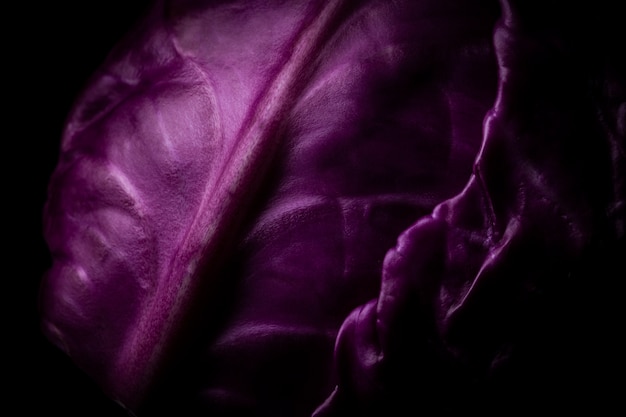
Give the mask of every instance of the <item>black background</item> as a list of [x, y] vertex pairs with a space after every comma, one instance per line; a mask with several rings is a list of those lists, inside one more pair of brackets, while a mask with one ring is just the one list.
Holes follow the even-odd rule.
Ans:
[[4, 313], [5, 323], [2, 341], [5, 360], [4, 380], [10, 389], [3, 389], [3, 411], [10, 415], [51, 416], [128, 416], [125, 412], [102, 393], [99, 388], [60, 351], [46, 340], [40, 332], [38, 313], [38, 290], [42, 277], [51, 264], [48, 251], [42, 236], [42, 214], [49, 178], [56, 164], [63, 124], [77, 95], [111, 49], [147, 9], [149, 0], [72, 1], [22, 2], [4, 9], [3, 71], [5, 108], [4, 112], [4, 182], [5, 238], [4, 260], [8, 261], [4, 279]]

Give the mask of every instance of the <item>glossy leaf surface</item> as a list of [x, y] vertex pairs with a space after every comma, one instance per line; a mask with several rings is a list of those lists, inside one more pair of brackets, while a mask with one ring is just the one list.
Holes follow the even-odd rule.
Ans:
[[[480, 1], [159, 1], [131, 35], [116, 48], [79, 99], [66, 125], [59, 163], [50, 184], [45, 216], [46, 236], [54, 261], [42, 287], [43, 328], [47, 335], [114, 398], [141, 416], [169, 410], [186, 415], [245, 415], [298, 416], [393, 415], [405, 409], [451, 411], [486, 404], [492, 392], [515, 398], [512, 382], [520, 375], [531, 379], [555, 362], [548, 381], [565, 379], [564, 365], [549, 356], [573, 342], [570, 318], [586, 316], [575, 309], [590, 273], [607, 286], [616, 274], [597, 265], [624, 269], [617, 257], [624, 239], [624, 158], [625, 76], [610, 47], [597, 51], [602, 35], [576, 32], [561, 3]], [[540, 396], [549, 383], [539, 382], [529, 391]], [[590, 290], [588, 301], [594, 305], [599, 295]], [[579, 18], [583, 11], [567, 9]]]

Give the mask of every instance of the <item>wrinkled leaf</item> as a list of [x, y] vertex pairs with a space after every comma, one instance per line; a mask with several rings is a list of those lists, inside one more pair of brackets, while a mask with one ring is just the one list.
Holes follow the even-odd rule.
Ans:
[[589, 332], [604, 309], [587, 316], [575, 307], [588, 301], [597, 309], [599, 294], [583, 285], [593, 275], [597, 287], [610, 286], [615, 273], [601, 267], [624, 268], [617, 256], [624, 239], [624, 150], [626, 94], [625, 75], [609, 48], [596, 49], [602, 35], [579, 31], [566, 10], [581, 19], [585, 12], [557, 2], [433, 1], [156, 1], [152, 11], [112, 53], [80, 97], [66, 125], [59, 162], [51, 180], [45, 214], [45, 235], [55, 262], [42, 283], [43, 331], [113, 397], [140, 416], [166, 411], [183, 415], [393, 415], [406, 409], [452, 411], [487, 403], [491, 393], [511, 395], [516, 377], [534, 378], [552, 362], [548, 379], [519, 394], [538, 396], [554, 381], [567, 378], [568, 353], [553, 361], [557, 351], [573, 344], [572, 320], [589, 319], [580, 331]]

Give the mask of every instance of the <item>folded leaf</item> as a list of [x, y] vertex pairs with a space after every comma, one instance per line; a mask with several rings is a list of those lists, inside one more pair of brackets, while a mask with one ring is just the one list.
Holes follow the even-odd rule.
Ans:
[[[583, 302], [584, 284], [592, 272], [607, 286], [614, 275], [596, 267], [603, 262], [624, 269], [617, 256], [624, 239], [624, 125], [626, 81], [610, 48], [593, 50], [604, 34], [578, 33], [562, 2], [479, 1], [256, 1], [162, 0], [112, 53], [79, 98], [66, 127], [44, 214], [45, 233], [54, 261], [42, 284], [43, 331], [114, 398], [137, 415], [265, 415], [269, 416], [394, 415], [428, 409], [443, 413], [489, 404], [490, 393], [512, 393], [516, 375], [533, 376], [554, 358], [541, 353], [541, 339], [560, 349], [573, 341], [567, 317], [581, 317], [574, 305]], [[580, 19], [587, 11], [567, 6]], [[555, 322], [564, 328], [550, 333]]]

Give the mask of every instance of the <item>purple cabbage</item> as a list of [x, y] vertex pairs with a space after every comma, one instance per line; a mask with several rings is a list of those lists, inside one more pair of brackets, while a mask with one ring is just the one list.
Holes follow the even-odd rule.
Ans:
[[[533, 408], [526, 399], [576, 404], [588, 378], [603, 387], [601, 375], [614, 358], [615, 298], [610, 289], [624, 274], [626, 74], [611, 31], [582, 30], [578, 22], [593, 19], [592, 11], [560, 2], [437, 0], [408, 1], [240, 1], [162, 0], [111, 54], [78, 100], [66, 124], [58, 165], [51, 180], [44, 218], [46, 237], [54, 262], [42, 284], [41, 308], [43, 332], [112, 397], [137, 415], [312, 416], [443, 414], [475, 409]], [[554, 393], [553, 385], [565, 387], [567, 398]]]

